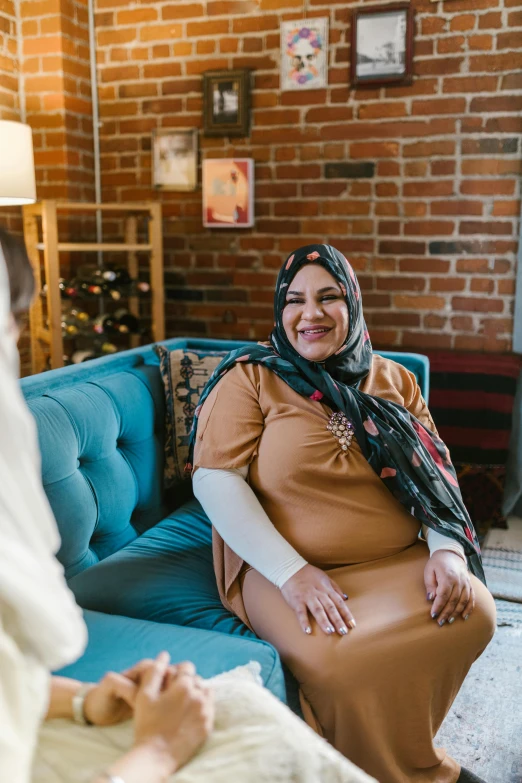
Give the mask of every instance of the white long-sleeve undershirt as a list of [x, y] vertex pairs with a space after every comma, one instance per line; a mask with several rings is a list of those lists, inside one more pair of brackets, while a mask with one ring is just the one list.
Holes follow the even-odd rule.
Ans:
[[[216, 530], [230, 548], [246, 562], [279, 588], [307, 563], [276, 529], [261, 505], [253, 490], [247, 482], [248, 466], [237, 469], [219, 469], [197, 468], [193, 477], [193, 491]], [[422, 530], [431, 554], [441, 549], [453, 551], [465, 559], [462, 544], [422, 525]]]

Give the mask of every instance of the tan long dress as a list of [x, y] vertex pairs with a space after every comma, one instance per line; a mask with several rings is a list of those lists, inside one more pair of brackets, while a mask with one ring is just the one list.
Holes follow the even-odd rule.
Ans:
[[[355, 439], [346, 453], [326, 426], [331, 412], [324, 404], [304, 398], [263, 366], [237, 364], [220, 382], [204, 404], [199, 421], [194, 463], [198, 467], [230, 469], [250, 464], [249, 482], [274, 525], [307, 561], [327, 572], [349, 596], [349, 605], [358, 625], [344, 637], [326, 635], [312, 622], [313, 635], [305, 635], [279, 590], [235, 555], [214, 531], [214, 564], [222, 602], [265, 640], [274, 645], [299, 682], [305, 720], [351, 760], [382, 783], [456, 783], [460, 765], [432, 742], [469, 669], [491, 639], [495, 626], [495, 603], [486, 588], [472, 575], [477, 604], [469, 620], [439, 627], [430, 616], [422, 574], [429, 557], [427, 545], [418, 539], [420, 523], [393, 497], [364, 458]], [[371, 372], [361, 390], [403, 404], [431, 429], [435, 428], [413, 375], [394, 362], [375, 355]]]

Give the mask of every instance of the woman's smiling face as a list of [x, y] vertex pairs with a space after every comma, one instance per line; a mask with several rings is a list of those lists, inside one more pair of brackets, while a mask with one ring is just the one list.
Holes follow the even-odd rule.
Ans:
[[349, 324], [348, 308], [340, 284], [325, 268], [317, 264], [308, 264], [300, 269], [289, 285], [282, 317], [284, 329], [289, 342], [302, 357], [310, 361], [321, 362], [336, 352], [346, 342]]

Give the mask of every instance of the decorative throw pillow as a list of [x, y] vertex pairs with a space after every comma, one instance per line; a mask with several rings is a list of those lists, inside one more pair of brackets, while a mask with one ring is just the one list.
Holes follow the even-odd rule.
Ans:
[[227, 352], [207, 352], [184, 349], [170, 350], [164, 346], [158, 344], [154, 349], [160, 360], [160, 371], [165, 390], [165, 424], [166, 428], [165, 447], [165, 463], [164, 478], [165, 488], [169, 488], [185, 479], [185, 466], [188, 460], [189, 439], [194, 413], [205, 385], [213, 372]]

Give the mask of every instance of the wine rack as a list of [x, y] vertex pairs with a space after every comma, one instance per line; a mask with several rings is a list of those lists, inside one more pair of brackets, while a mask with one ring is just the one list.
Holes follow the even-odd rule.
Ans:
[[[37, 373], [47, 369], [55, 369], [64, 365], [64, 348], [62, 303], [59, 285], [60, 277], [60, 252], [71, 253], [93, 251], [102, 252], [122, 252], [126, 254], [126, 266], [131, 278], [138, 279], [138, 252], [147, 252], [149, 259], [152, 328], [152, 337], [155, 342], [163, 340], [165, 335], [163, 253], [161, 203], [149, 202], [122, 204], [83, 203], [49, 200], [23, 206], [24, 236], [28, 254], [34, 269], [37, 290], [42, 291], [42, 269], [40, 252], [43, 252], [43, 264], [46, 288], [45, 293], [47, 316], [45, 321], [42, 295], [34, 298], [30, 313], [32, 372]], [[58, 236], [58, 214], [61, 210], [66, 213], [99, 213], [112, 216], [122, 213], [124, 225], [124, 242], [61, 242]], [[127, 309], [133, 316], [140, 317], [140, 298], [134, 294], [127, 299]], [[138, 242], [138, 219], [147, 218], [147, 242]], [[140, 338], [133, 334], [130, 338], [131, 346], [137, 345]], [[40, 221], [42, 238], [40, 241]]]

